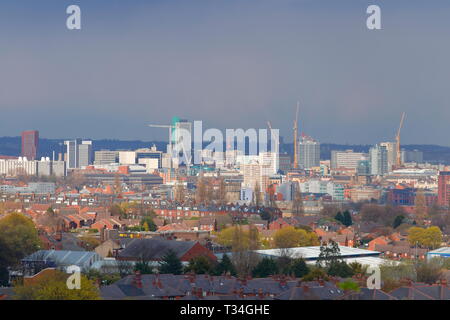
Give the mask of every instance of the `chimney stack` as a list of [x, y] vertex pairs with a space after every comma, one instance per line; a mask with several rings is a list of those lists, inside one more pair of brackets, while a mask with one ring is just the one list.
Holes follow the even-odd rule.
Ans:
[[263, 299], [264, 296], [263, 291], [261, 288], [259, 289], [258, 290], [258, 298]]

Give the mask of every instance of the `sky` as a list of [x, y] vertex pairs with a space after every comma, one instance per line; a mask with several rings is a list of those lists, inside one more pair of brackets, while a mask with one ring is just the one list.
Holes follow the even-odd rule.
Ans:
[[[162, 140], [167, 138], [167, 130], [147, 127], [149, 123], [168, 124], [173, 116], [194, 120], [203, 120], [203, 128], [266, 128], [267, 119], [280, 131], [285, 141], [292, 141], [292, 129], [296, 103], [300, 101], [300, 130], [324, 143], [372, 144], [394, 139], [402, 112], [407, 112], [401, 139], [404, 144], [436, 144], [450, 146], [450, 0], [421, 1], [417, 0], [378, 1], [372, 0], [80, 0], [1, 0], [0, 5], [0, 136], [18, 136], [22, 130], [37, 129], [44, 138], [69, 138]], [[67, 30], [66, 25], [66, 7], [75, 3], [81, 7], [81, 30]], [[366, 26], [367, 8], [371, 3], [381, 7], [381, 30], [368, 30]]]

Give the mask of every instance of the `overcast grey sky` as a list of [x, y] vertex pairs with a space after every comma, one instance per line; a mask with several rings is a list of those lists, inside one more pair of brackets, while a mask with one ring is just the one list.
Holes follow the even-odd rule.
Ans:
[[[204, 127], [231, 128], [265, 128], [267, 119], [280, 130], [286, 141], [292, 141], [292, 122], [297, 99], [301, 101], [300, 124], [303, 131], [323, 142], [370, 144], [394, 138], [402, 110], [407, 113], [402, 139], [406, 143], [450, 145], [450, 0], [421, 1], [405, 0], [388, 1], [342, 0], [185, 0], [181, 1], [93, 0], [73, 1], [53, 0], [2, 0], [0, 7], [0, 136], [16, 136], [24, 129], [38, 129], [42, 137], [53, 138], [78, 137], [159, 140], [167, 138], [166, 130], [147, 128], [146, 123], [168, 123], [172, 116], [204, 121]], [[82, 9], [82, 31], [66, 30], [66, 6], [77, 3]], [[382, 11], [382, 30], [371, 31], [366, 28], [366, 9], [369, 4], [379, 4]]]

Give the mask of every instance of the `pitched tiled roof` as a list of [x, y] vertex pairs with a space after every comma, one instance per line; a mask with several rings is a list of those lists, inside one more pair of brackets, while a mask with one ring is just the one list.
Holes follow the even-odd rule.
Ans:
[[119, 255], [120, 258], [129, 259], [137, 259], [142, 258], [146, 260], [159, 260], [170, 250], [174, 251], [177, 254], [178, 258], [182, 257], [188, 251], [198, 242], [194, 241], [178, 241], [172, 240], [150, 239], [133, 239], [126, 247], [126, 248], [121, 251]]

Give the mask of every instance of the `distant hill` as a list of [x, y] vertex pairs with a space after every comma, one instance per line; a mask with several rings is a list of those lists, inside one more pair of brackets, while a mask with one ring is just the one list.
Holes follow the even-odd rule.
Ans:
[[[108, 150], [132, 150], [140, 148], [147, 148], [155, 144], [158, 150], [166, 151], [167, 142], [158, 141], [122, 140], [115, 140], [104, 139], [100, 140], [93, 140], [93, 145], [94, 151], [105, 149]], [[450, 147], [434, 145], [401, 145], [404, 150], [418, 150], [424, 152], [424, 160], [430, 163], [437, 163], [450, 164]], [[335, 144], [323, 143], [321, 146], [321, 159], [331, 159], [331, 150], [345, 150], [350, 149], [356, 152], [368, 152], [371, 145], [361, 145]], [[64, 139], [49, 139], [41, 138], [39, 141], [39, 157], [46, 156], [51, 157], [54, 150], [57, 154], [65, 150], [63, 143]], [[21, 152], [21, 137], [0, 137], [0, 155], [19, 156]], [[287, 143], [280, 146], [280, 151], [293, 154], [293, 143]]]
[[[94, 151], [103, 150], [132, 150], [140, 148], [150, 148], [154, 143], [159, 150], [166, 150], [167, 143], [158, 141], [150, 142], [146, 142], [138, 140], [124, 141], [126, 140], [114, 140], [104, 139], [102, 140], [93, 140], [93, 147]], [[54, 150], [56, 154], [65, 151], [64, 141], [65, 139], [51, 139], [39, 138], [39, 152], [38, 157], [51, 157]], [[21, 137], [0, 137], [0, 155], [18, 156], [21, 152]]]

